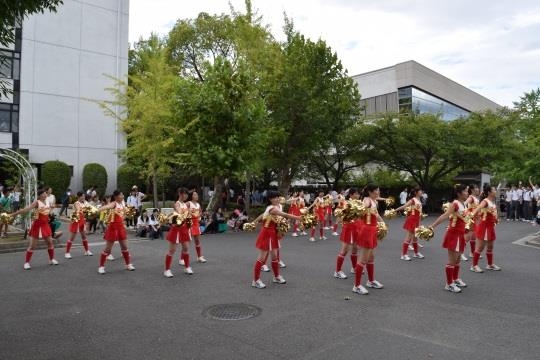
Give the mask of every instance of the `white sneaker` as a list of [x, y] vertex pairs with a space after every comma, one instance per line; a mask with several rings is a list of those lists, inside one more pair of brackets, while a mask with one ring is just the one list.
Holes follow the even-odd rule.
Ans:
[[266, 285], [259, 279], [255, 281], [252, 281], [252, 282], [251, 286], [256, 288], [261, 289], [266, 288]]
[[468, 258], [463, 254], [460, 255], [461, 261], [468, 261]]
[[303, 231], [301, 233], [302, 236], [307, 236], [308, 235], [307, 232]]
[[402, 260], [409, 261], [411, 261], [411, 257], [410, 259], [409, 255], [405, 254], [407, 255], [403, 255], [399, 258]]
[[188, 275], [193, 275], [194, 273], [191, 267], [188, 267], [184, 269], [184, 273]]
[[338, 271], [340, 272], [334, 272], [334, 277], [338, 279], [347, 279], [347, 275], [342, 271]]
[[298, 237], [298, 233], [294, 232], [292, 233], [292, 237]]
[[270, 270], [270, 269], [265, 263], [262, 267], [261, 265], [261, 271], [264, 272], [269, 272]]
[[107, 256], [107, 260], [112, 261], [116, 260], [115, 259], [115, 257], [111, 254], [110, 254]]
[[286, 268], [286, 264], [282, 261], [280, 259], [279, 263], [279, 267], [282, 268]]
[[325, 225], [324, 230], [328, 230], [331, 228], [327, 226], [326, 227]]
[[450, 291], [448, 292], [459, 293], [461, 292], [461, 290], [456, 284], [452, 283], [453, 284], [447, 285], [445, 286], [445, 290]]
[[419, 252], [413, 255], [414, 258], [423, 259], [425, 258], [425, 256]]
[[70, 253], [65, 253], [65, 256], [63, 256], [67, 259], [72, 259], [72, 257]]
[[310, 237], [309, 240], [311, 242], [315, 242], [316, 241], [314, 237]]
[[99, 267], [98, 269], [98, 273], [100, 274], [104, 274], [106, 273], [105, 268], [106, 267], [101, 266], [103, 267]]
[[165, 270], [163, 274], [164, 276], [168, 278], [172, 278], [174, 276], [170, 269], [169, 270]]
[[92, 252], [88, 250], [89, 251], [85, 251], [84, 256], [93, 256], [93, 253]]
[[200, 263], [206, 263], [207, 261], [203, 256], [199, 256], [201, 257], [198, 257], [197, 261]]
[[385, 286], [376, 280], [373, 281], [368, 281], [366, 284], [367, 287], [377, 289], [381, 289]]
[[355, 268], [351, 268], [350, 271], [351, 274], [355, 274]]
[[26, 270], [30, 270], [31, 268], [31, 267], [30, 263], [26, 262], [28, 263], [24, 263], [23, 267], [25, 271]]
[[470, 271], [477, 273], [482, 273], [485, 271], [477, 265], [475, 266], [471, 266]]
[[490, 265], [487, 265], [486, 268], [488, 270], [497, 271], [501, 271], [501, 268], [498, 266], [494, 264]]
[[185, 263], [183, 259], [179, 259], [179, 265], [184, 266], [185, 266]]
[[455, 281], [454, 279], [454, 284], [461, 288], [467, 287], [467, 284], [463, 282], [464, 281], [460, 279], [456, 279]]
[[419, 242], [417, 243], [419, 248], [423, 248], [425, 246], [423, 245]]
[[273, 283], [284, 284], [286, 283], [286, 280], [282, 277], [284, 276], [278, 275], [277, 277], [273, 277], [272, 283], [273, 281]]
[[353, 285], [352, 292], [356, 293], [360, 295], [365, 295], [369, 294], [369, 292], [366, 288], [361, 285], [357, 287]]
[[413, 246], [409, 244], [408, 246], [408, 250], [410, 251], [414, 251], [414, 250]]
[[49, 265], [58, 265], [59, 263], [56, 259], [52, 259], [49, 261]]
[[325, 236], [321, 237], [320, 236], [319, 240], [327, 240], [327, 237]]
[[331, 235], [335, 236], [339, 236], [339, 233], [335, 231], [331, 233], [333, 234]]

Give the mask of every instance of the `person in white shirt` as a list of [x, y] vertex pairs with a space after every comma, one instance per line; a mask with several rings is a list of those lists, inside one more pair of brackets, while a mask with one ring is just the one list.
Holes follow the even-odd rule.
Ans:
[[149, 218], [148, 222], [149, 228], [148, 226], [149, 234], [149, 238], [152, 240], [157, 239], [159, 238], [161, 234], [160, 230], [159, 217], [159, 211], [158, 209], [154, 209], [152, 214]]
[[522, 184], [521, 181], [520, 181], [518, 186], [516, 190], [517, 194], [517, 202], [518, 200], [516, 211], [516, 219], [521, 220], [523, 219], [523, 197], [524, 189]]
[[512, 220], [514, 220], [514, 221], [518, 219], [518, 211], [520, 199], [520, 195], [518, 192], [518, 190], [514, 184], [511, 189], [511, 205], [510, 210], [511, 214], [510, 215]]
[[[130, 195], [127, 199], [126, 204], [128, 206], [135, 207], [133, 208], [138, 209], [138, 200], [135, 192], [133, 190]], [[125, 220], [126, 222], [126, 226], [128, 227], [132, 226], [131, 227], [135, 229], [136, 227], [133, 219], [127, 218]], [[137, 218], [139, 214], [137, 211], [135, 219], [136, 218]]]
[[51, 187], [47, 187], [46, 190], [47, 195], [46, 202], [50, 207], [52, 212], [54, 213], [55, 208], [56, 204], [56, 199], [54, 194], [52, 193], [53, 189]]
[[512, 188], [508, 188], [505, 194], [506, 195], [505, 199], [506, 205], [506, 219], [507, 221], [511, 219], [512, 207], [512, 200], [513, 192]]
[[408, 194], [408, 188], [406, 188], [399, 194], [400, 204], [401, 206], [405, 204], [407, 202]]
[[530, 187], [526, 187], [523, 193], [523, 217], [525, 221], [531, 221], [531, 212], [532, 208], [531, 207], [531, 203], [533, 195], [532, 189]]
[[142, 237], [146, 237], [146, 236], [149, 231], [149, 220], [146, 209], [145, 211], [144, 209], [141, 214], [137, 219], [137, 236]]

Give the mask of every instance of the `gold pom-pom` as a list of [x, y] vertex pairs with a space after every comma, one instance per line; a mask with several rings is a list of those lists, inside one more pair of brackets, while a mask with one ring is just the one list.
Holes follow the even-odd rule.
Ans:
[[385, 203], [387, 207], [390, 207], [394, 205], [395, 203], [395, 198], [391, 196], [385, 199]]
[[428, 214], [422, 213], [421, 217], [423, 218], [427, 218], [428, 216]]
[[79, 213], [75, 211], [71, 214], [70, 219], [70, 220], [72, 223], [76, 223], [80, 221]]
[[136, 208], [133, 206], [131, 206], [127, 205], [124, 211], [124, 216], [129, 219], [133, 219], [135, 217], [136, 213]]
[[304, 212], [301, 216], [300, 225], [302, 226], [300, 226], [302, 230], [307, 229], [309, 229], [317, 226], [318, 222], [318, 221], [317, 217], [313, 214], [308, 212]]
[[112, 222], [114, 218], [115, 212], [113, 209], [107, 209], [109, 210], [105, 210], [104, 213], [103, 221], [105, 225], [107, 225]]
[[278, 235], [282, 236], [288, 232], [290, 224], [289, 223], [288, 219], [287, 219], [283, 217], [277, 217], [276, 222], [277, 220], [277, 227]]
[[469, 216], [467, 216], [464, 218], [465, 224], [465, 229], [467, 232], [472, 230], [474, 226], [475, 221], [473, 220], [475, 219]]
[[86, 219], [94, 219], [99, 215], [99, 211], [98, 208], [92, 205], [88, 205], [83, 207], [83, 213]]
[[383, 222], [378, 222], [377, 225], [377, 239], [378, 241], [382, 241], [387, 235], [388, 231], [387, 225]]
[[284, 196], [280, 196], [279, 199], [279, 203], [282, 205], [286, 204], [286, 198]]
[[434, 235], [434, 232], [432, 228], [424, 226], [419, 226], [414, 230], [415, 237], [423, 240], [428, 241], [432, 239]]
[[451, 204], [450, 202], [445, 202], [447, 203], [443, 203], [442, 206], [442, 210], [443, 212], [447, 212]]
[[190, 213], [189, 212], [185, 212], [179, 213], [174, 211], [170, 218], [170, 223], [174, 225], [180, 226], [185, 224], [186, 226], [191, 227], [192, 223], [192, 218]]
[[252, 222], [248, 222], [243, 224], [243, 230], [251, 232], [256, 230], [256, 224]]
[[14, 219], [10, 214], [4, 212], [0, 214], [0, 223], [3, 224], [9, 224], [13, 223]]
[[391, 219], [397, 216], [397, 211], [394, 209], [389, 209], [384, 211], [383, 217], [388, 218], [386, 219]]
[[169, 223], [169, 219], [167, 215], [160, 212], [158, 217], [158, 221], [161, 226], [165, 225]]

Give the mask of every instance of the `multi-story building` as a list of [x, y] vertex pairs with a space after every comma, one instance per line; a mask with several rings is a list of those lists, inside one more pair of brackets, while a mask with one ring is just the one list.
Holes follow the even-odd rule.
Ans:
[[351, 77], [356, 81], [361, 95], [364, 115], [371, 115], [390, 112], [411, 113], [409, 112], [441, 114], [442, 119], [451, 120], [467, 116], [471, 112], [499, 109], [500, 105], [424, 66], [414, 61], [407, 61], [390, 67], [379, 69]]
[[[81, 174], [86, 163], [100, 163], [106, 168], [108, 176], [108, 192], [116, 186], [116, 170], [119, 164], [118, 152], [125, 147], [125, 140], [114, 119], [104, 115], [97, 102], [113, 99], [106, 88], [115, 86], [115, 82], [110, 77], [121, 79], [128, 75], [128, 34], [129, 0], [65, 0], [57, 12], [32, 15], [16, 25], [16, 42], [6, 49], [0, 49], [0, 55], [8, 59], [0, 70], [0, 75], [14, 92], [9, 96], [0, 98], [0, 147], [19, 149], [28, 154], [30, 162], [35, 165], [39, 173], [40, 165], [49, 160], [61, 160], [72, 168], [71, 189], [82, 189]], [[58, 194], [65, 189], [55, 189]]]

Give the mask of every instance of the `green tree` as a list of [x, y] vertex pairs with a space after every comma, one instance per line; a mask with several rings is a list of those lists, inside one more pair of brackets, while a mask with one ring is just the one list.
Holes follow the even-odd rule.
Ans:
[[143, 180], [140, 175], [141, 171], [137, 168], [131, 164], [124, 164], [117, 168], [117, 189], [121, 191], [125, 194], [129, 194], [130, 191], [133, 185], [137, 185]]
[[[56, 12], [57, 8], [63, 4], [63, 0], [19, 0], [15, 1], [11, 0], [0, 0], [0, 48], [6, 48], [15, 42], [15, 25], [17, 21], [21, 21], [26, 17], [32, 14], [39, 13], [43, 13], [46, 11], [51, 11]], [[0, 79], [0, 99], [6, 96], [11, 92], [6, 83], [5, 80]], [[5, 65], [7, 61], [6, 57], [0, 56], [0, 68]]]
[[105, 194], [107, 188], [108, 178], [106, 169], [101, 164], [95, 163], [89, 163], [84, 166], [82, 175], [83, 189], [87, 189], [92, 186], [96, 186], [100, 194]]
[[43, 164], [41, 170], [41, 182], [46, 186], [52, 187], [53, 191], [58, 194], [66, 190], [69, 186], [71, 178], [71, 170], [69, 166], [64, 162], [55, 160], [56, 161], [48, 161]]

